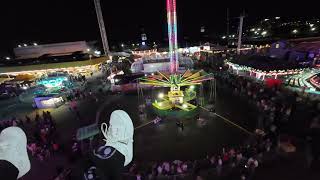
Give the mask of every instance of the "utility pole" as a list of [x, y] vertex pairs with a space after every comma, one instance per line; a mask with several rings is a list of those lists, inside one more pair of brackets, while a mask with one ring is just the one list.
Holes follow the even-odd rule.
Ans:
[[237, 50], [237, 54], [240, 55], [242, 40], [243, 23], [244, 17], [245, 17], [244, 12], [240, 17], [239, 31], [238, 36], [238, 43]]
[[102, 42], [105, 56], [108, 56], [110, 54], [108, 41], [106, 33], [106, 31], [103, 18], [101, 7], [100, 0], [94, 0], [95, 8], [100, 31]]

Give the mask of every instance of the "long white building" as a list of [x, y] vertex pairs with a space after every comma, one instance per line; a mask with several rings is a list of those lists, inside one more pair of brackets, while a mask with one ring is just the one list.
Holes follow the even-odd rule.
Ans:
[[78, 41], [74, 42], [55, 43], [51, 44], [42, 44], [34, 46], [19, 47], [15, 48], [14, 49], [14, 53], [16, 57], [16, 59], [27, 59], [38, 58], [45, 55], [53, 56], [57, 56], [70, 55], [76, 52], [85, 53], [87, 53], [93, 51], [86, 41]]

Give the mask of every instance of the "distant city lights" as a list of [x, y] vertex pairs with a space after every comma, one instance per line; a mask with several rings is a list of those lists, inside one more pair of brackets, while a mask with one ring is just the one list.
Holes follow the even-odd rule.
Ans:
[[260, 34], [264, 36], [267, 35], [267, 31], [264, 31]]
[[18, 47], [22, 47], [19, 43]]
[[27, 47], [27, 44], [23, 44], [24, 47]]
[[222, 36], [222, 39], [226, 39], [226, 36]]
[[12, 58], [8, 57], [5, 57], [6, 60], [10, 60]]
[[276, 20], [280, 19], [280, 17], [275, 17]]
[[298, 32], [297, 28], [296, 30], [295, 28], [292, 32], [292, 33], [297, 34]]
[[271, 19], [266, 19], [268, 18], [264, 19], [264, 21], [269, 21]]
[[34, 47], [35, 46], [39, 45], [37, 43], [33, 43]]
[[314, 26], [312, 29], [311, 27], [311, 31], [315, 31], [316, 29]]

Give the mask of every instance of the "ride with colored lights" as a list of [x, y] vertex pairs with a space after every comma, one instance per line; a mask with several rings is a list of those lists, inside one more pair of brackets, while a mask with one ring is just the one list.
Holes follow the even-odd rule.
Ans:
[[38, 95], [57, 94], [61, 94], [64, 90], [72, 87], [73, 86], [67, 75], [58, 75], [56, 76], [51, 76], [43, 78], [37, 81], [38, 89], [37, 87], [34, 93], [34, 94]]
[[[152, 103], [154, 107], [160, 110], [170, 110], [176, 108], [185, 111], [190, 111], [194, 110], [197, 106], [191, 103], [192, 100], [196, 99], [197, 95], [195, 88], [196, 85], [201, 85], [205, 81], [213, 79], [212, 73], [211, 75], [203, 71], [199, 71], [194, 73], [192, 73], [189, 69], [182, 74], [174, 73], [176, 74], [169, 74], [158, 72], [158, 74], [146, 77], [141, 78], [140, 84], [149, 85], [157, 87], [169, 87], [170, 89], [167, 94], [161, 93], [158, 96], [158, 100]], [[187, 87], [183, 91], [181, 87]]]
[[[170, 73], [158, 72], [158, 75], [152, 75], [147, 77], [141, 78], [141, 84], [154, 86], [159, 87], [170, 87], [170, 91], [166, 95], [162, 93], [159, 94], [158, 98], [153, 104], [154, 107], [160, 110], [170, 110], [176, 108], [185, 111], [190, 111], [195, 110], [197, 106], [189, 102], [197, 98], [197, 94], [195, 90], [195, 85], [200, 85], [204, 81], [208, 80], [213, 79], [213, 76], [204, 72], [205, 71], [200, 71], [193, 73], [189, 70], [188, 70], [181, 74], [178, 71], [179, 67], [178, 60], [177, 25], [176, 0], [167, 0], [167, 8], [168, 30], [169, 43], [170, 63]], [[181, 87], [185, 87], [188, 86], [190, 87], [184, 89], [186, 90], [182, 90]]]

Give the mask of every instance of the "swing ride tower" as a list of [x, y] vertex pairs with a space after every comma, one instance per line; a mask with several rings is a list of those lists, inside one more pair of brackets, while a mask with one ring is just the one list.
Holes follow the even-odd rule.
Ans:
[[189, 70], [182, 73], [178, 71], [179, 69], [179, 61], [177, 35], [177, 19], [176, 4], [176, 0], [166, 0], [167, 13], [168, 29], [169, 50], [170, 60], [170, 72], [160, 72], [140, 79], [140, 84], [149, 85], [154, 87], [158, 87], [171, 88], [167, 93], [159, 93], [157, 99], [152, 104], [156, 109], [165, 111], [168, 110], [176, 109], [184, 111], [192, 111], [198, 107], [190, 102], [196, 99], [197, 95], [195, 86], [200, 85], [205, 81], [212, 80], [213, 76], [201, 70], [202, 71], [193, 72]]

